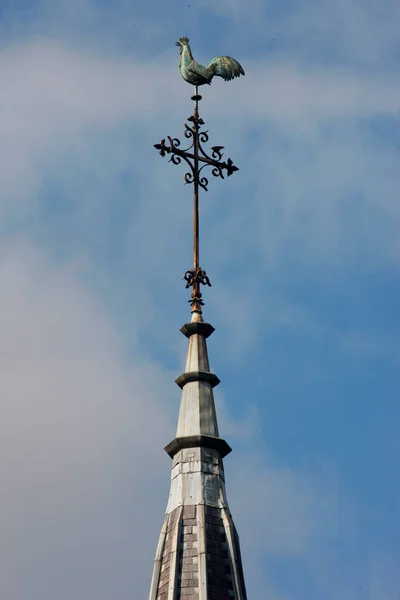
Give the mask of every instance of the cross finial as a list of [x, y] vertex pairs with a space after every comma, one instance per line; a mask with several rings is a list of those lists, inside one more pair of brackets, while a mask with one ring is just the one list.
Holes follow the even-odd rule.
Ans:
[[200, 267], [199, 258], [199, 190], [208, 191], [209, 182], [207, 177], [202, 174], [203, 169], [208, 166], [212, 167], [212, 175], [224, 179], [224, 172], [229, 176], [238, 169], [230, 159], [222, 162], [223, 152], [223, 146], [211, 146], [211, 157], [204, 150], [202, 145], [209, 141], [208, 131], [200, 131], [205, 122], [199, 116], [198, 104], [202, 97], [198, 92], [198, 87], [196, 86], [195, 93], [191, 98], [194, 102], [194, 114], [188, 118], [189, 124], [185, 123], [185, 129], [184, 136], [192, 142], [185, 150], [180, 149], [181, 143], [179, 139], [168, 136], [169, 146], [163, 138], [160, 143], [154, 146], [163, 157], [167, 154], [171, 155], [169, 161], [176, 165], [181, 163], [182, 159], [190, 166], [190, 171], [185, 173], [184, 178], [186, 184], [194, 184], [194, 206], [193, 229], [194, 236], [193, 249], [193, 267], [184, 273], [183, 278], [186, 282], [186, 288], [193, 287], [190, 302], [193, 312], [202, 313], [203, 300], [200, 285], [212, 286], [205, 270]]

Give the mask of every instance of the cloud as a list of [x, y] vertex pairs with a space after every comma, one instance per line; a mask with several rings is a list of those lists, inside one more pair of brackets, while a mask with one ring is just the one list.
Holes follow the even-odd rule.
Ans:
[[[32, 248], [21, 245], [12, 251], [3, 248], [0, 259], [1, 317], [1, 436], [0, 485], [2, 492], [1, 586], [3, 595], [11, 600], [53, 597], [66, 598], [73, 594], [82, 600], [95, 594], [100, 598], [109, 598], [114, 588], [135, 590], [135, 579], [142, 570], [149, 576], [157, 529], [162, 513], [149, 496], [151, 485], [159, 486], [167, 498], [169, 459], [163, 457], [161, 449], [173, 432], [164, 385], [171, 376], [136, 352], [128, 359], [123, 344], [100, 305], [79, 278], [73, 268], [52, 265]], [[137, 585], [143, 595], [148, 583], [144, 575]], [[148, 519], [155, 525], [147, 528]], [[130, 564], [136, 564], [132, 574]]]
[[230, 2], [226, 0], [202, 0], [202, 5], [215, 13], [216, 18], [223, 16], [224, 22], [220, 35], [225, 37], [224, 44], [235, 38], [235, 47], [252, 46], [255, 52], [265, 54], [273, 59], [290, 56], [295, 58], [299, 65], [351, 65], [371, 69], [387, 70], [393, 65], [396, 69], [398, 46], [398, 38], [396, 26], [398, 18], [398, 4], [392, 0], [372, 0], [367, 3], [356, 0], [339, 0], [333, 3], [328, 0], [309, 0], [300, 4], [288, 6], [259, 0], [252, 0], [244, 4], [237, 0]]
[[301, 129], [308, 129], [312, 124], [317, 123], [322, 119], [338, 117], [343, 118], [353, 117], [358, 118], [383, 114], [397, 116], [398, 112], [397, 96], [399, 87], [391, 74], [380, 75], [373, 78], [367, 75], [361, 74], [352, 68], [304, 68], [282, 61], [269, 63], [265, 60], [256, 63], [253, 58], [249, 65], [247, 75], [252, 81], [238, 90], [238, 99], [228, 107], [228, 115], [252, 114], [252, 118], [270, 118]]

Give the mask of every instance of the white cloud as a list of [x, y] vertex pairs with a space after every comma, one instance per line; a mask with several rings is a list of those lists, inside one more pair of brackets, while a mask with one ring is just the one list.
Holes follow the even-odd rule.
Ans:
[[238, 81], [234, 101], [224, 107], [224, 115], [229, 117], [260, 119], [265, 118], [307, 132], [311, 130], [322, 120], [329, 118], [359, 118], [383, 115], [398, 116], [398, 95], [400, 87], [393, 73], [373, 76], [361, 73], [353, 68], [307, 68], [301, 67], [292, 62], [272, 60], [257, 61], [249, 58], [246, 70], [246, 82]]
[[224, 44], [233, 39], [243, 45], [252, 45], [274, 57], [296, 56], [296, 60], [304, 64], [336, 64], [360, 66], [374, 69], [387, 70], [390, 64], [395, 64], [398, 50], [398, 35], [397, 24], [399, 16], [398, 4], [393, 0], [371, 0], [367, 3], [356, 0], [338, 0], [334, 2], [327, 0], [309, 0], [289, 7], [267, 1], [253, 0], [244, 3], [239, 0], [202, 0], [202, 5], [225, 18], [225, 26], [220, 33], [225, 36]]
[[[167, 399], [164, 382], [172, 376], [136, 353], [127, 360], [126, 350], [97, 301], [79, 280], [73, 269], [52, 266], [31, 248], [22, 247], [12, 251], [3, 249], [0, 259], [0, 286], [2, 301], [0, 320], [1, 391], [0, 482], [2, 493], [1, 525], [2, 541], [0, 545], [2, 593], [11, 600], [74, 596], [83, 600], [96, 594], [100, 598], [109, 598], [112, 589], [122, 577], [122, 585], [135, 589], [135, 577], [139, 577], [139, 586], [147, 587], [158, 522], [162, 517], [159, 501], [149, 497], [151, 484], [159, 486], [167, 497], [169, 459], [163, 457], [162, 447], [173, 434], [174, 428], [166, 410], [174, 404]], [[133, 562], [136, 566], [133, 575], [129, 566]], [[149, 518], [155, 526], [146, 526]]]

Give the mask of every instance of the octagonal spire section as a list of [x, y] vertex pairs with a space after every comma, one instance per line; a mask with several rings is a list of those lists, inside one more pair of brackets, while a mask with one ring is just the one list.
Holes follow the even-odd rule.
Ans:
[[210, 370], [206, 339], [213, 331], [212, 326], [203, 322], [200, 314], [193, 313], [192, 321], [181, 329], [183, 333], [190, 336], [185, 371], [181, 376], [177, 378], [176, 382], [182, 389], [182, 397], [176, 436], [180, 437], [198, 435], [219, 436], [214, 400], [213, 389], [219, 383], [219, 379]]
[[189, 340], [185, 371], [175, 381], [182, 390], [182, 395], [176, 435], [175, 439], [166, 446], [165, 451], [173, 458], [178, 451], [183, 448], [204, 447], [215, 449], [224, 457], [232, 450], [229, 446], [219, 435], [213, 389], [220, 382], [217, 376], [210, 371], [206, 340], [213, 333], [214, 329], [209, 323], [204, 322], [200, 311], [193, 311], [191, 321], [182, 326], [181, 331]]

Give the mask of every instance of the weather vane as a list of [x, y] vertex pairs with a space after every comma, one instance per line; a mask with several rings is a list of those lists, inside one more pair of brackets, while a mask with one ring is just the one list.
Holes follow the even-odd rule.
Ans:
[[176, 44], [180, 49], [180, 57], [179, 66], [181, 74], [184, 80], [195, 86], [195, 93], [191, 98], [195, 103], [193, 115], [187, 119], [192, 125], [185, 124], [184, 136], [192, 142], [184, 151], [180, 147], [181, 143], [179, 139], [168, 136], [169, 145], [165, 143], [165, 139], [154, 146], [163, 158], [167, 154], [171, 154], [170, 161], [177, 166], [183, 159], [188, 165], [190, 169], [184, 176], [185, 183], [194, 185], [194, 245], [193, 268], [185, 272], [183, 277], [186, 282], [186, 288], [193, 287], [190, 301], [192, 312], [202, 312], [201, 308], [204, 304], [199, 286], [204, 285], [212, 286], [205, 270], [199, 266], [199, 187], [208, 192], [208, 179], [202, 173], [203, 169], [208, 166], [212, 167], [212, 175], [224, 179], [224, 172], [229, 176], [238, 169], [229, 158], [226, 162], [222, 160], [224, 146], [211, 146], [211, 157], [203, 150], [202, 145], [209, 141], [208, 131], [199, 131], [205, 122], [199, 117], [198, 102], [203, 98], [198, 92], [198, 87], [205, 84], [210, 84], [214, 76], [219, 76], [228, 81], [245, 74], [240, 64], [233, 58], [226, 56], [219, 56], [213, 59], [206, 68], [193, 59], [188, 37], [181, 37]]

